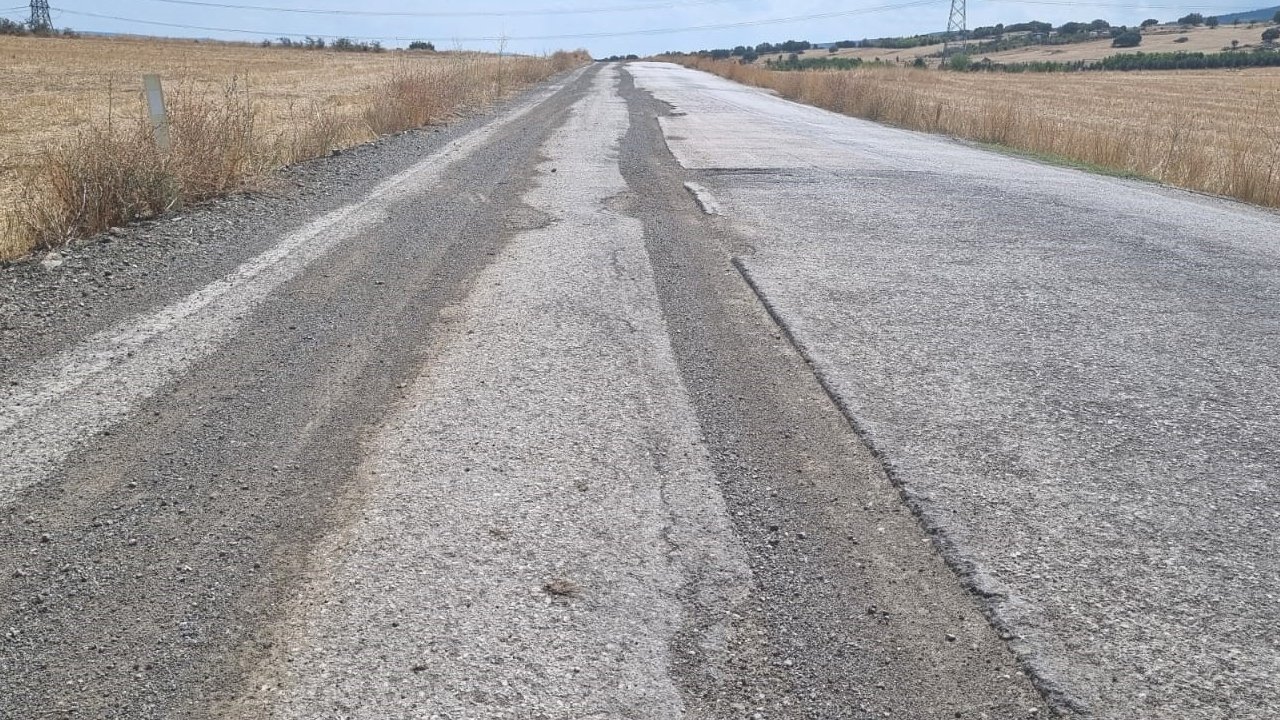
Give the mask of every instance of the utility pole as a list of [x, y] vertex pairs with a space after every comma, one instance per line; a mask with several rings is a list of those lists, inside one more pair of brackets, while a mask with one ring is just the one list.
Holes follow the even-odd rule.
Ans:
[[31, 0], [30, 5], [30, 17], [28, 23], [29, 28], [34, 32], [51, 31], [53, 28], [48, 0]]
[[961, 54], [965, 52], [967, 35], [966, 14], [966, 0], [952, 0], [946, 36], [944, 43], [943, 57], [949, 57], [954, 54]]

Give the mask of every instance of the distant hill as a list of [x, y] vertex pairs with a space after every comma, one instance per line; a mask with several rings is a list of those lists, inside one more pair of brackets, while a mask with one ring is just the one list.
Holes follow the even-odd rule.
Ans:
[[1273, 7], [1249, 11], [1220, 15], [1216, 16], [1222, 24], [1232, 23], [1238, 20], [1242, 22], [1259, 21], [1270, 21], [1280, 9], [1280, 6]]

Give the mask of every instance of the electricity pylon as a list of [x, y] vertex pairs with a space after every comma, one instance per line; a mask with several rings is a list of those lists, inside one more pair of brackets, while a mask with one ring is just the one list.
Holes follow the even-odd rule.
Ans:
[[48, 0], [31, 0], [30, 5], [30, 18], [28, 22], [29, 28], [34, 31], [46, 31], [51, 30], [53, 26], [50, 14], [50, 9]]
[[965, 52], [967, 32], [966, 21], [966, 0], [952, 0], [948, 24], [944, 44], [943, 56], [948, 57], [952, 55]]

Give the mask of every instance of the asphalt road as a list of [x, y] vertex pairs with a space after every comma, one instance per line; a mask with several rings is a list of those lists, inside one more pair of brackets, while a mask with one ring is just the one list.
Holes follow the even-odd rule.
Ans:
[[216, 204], [0, 274], [0, 718], [1028, 718], [1057, 714], [1104, 718], [1280, 717], [1275, 471], [1276, 215], [1209, 198], [1046, 166], [825, 113], [674, 66], [635, 63], [582, 70], [439, 132], [412, 133], [293, 171], [286, 191]]
[[632, 66], [640, 85], [674, 108], [661, 122], [672, 150], [742, 237], [741, 266], [887, 467], [973, 588], [987, 599], [994, 618], [1055, 700], [1097, 717], [1280, 717], [1280, 507], [1277, 503], [1280, 307], [1280, 216], [1235, 203], [1006, 157], [947, 140], [883, 127], [792, 104], [716, 78], [655, 65]]

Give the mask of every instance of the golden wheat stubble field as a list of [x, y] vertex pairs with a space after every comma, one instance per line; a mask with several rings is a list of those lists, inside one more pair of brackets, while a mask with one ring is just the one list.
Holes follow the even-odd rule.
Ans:
[[[198, 200], [242, 188], [273, 168], [394, 132], [442, 120], [455, 113], [479, 106], [586, 60], [585, 54], [558, 53], [547, 58], [459, 53], [400, 52], [368, 53], [303, 50], [230, 43], [134, 38], [49, 39], [0, 36], [0, 259], [19, 257], [35, 248], [52, 247], [71, 238], [164, 210], [173, 200], [147, 195], [175, 191], [185, 200]], [[177, 137], [170, 157], [153, 157], [141, 127], [144, 113], [140, 78], [147, 72], [162, 76]]]
[[132, 39], [55, 39], [0, 37], [0, 87], [4, 88], [4, 101], [0, 106], [0, 204], [11, 203], [17, 191], [21, 172], [34, 166], [45, 149], [81, 129], [106, 124], [109, 115], [122, 122], [136, 118], [141, 111], [141, 76], [145, 73], [159, 73], [171, 92], [186, 84], [207, 92], [222, 92], [233, 80], [247, 86], [250, 98], [258, 106], [263, 130], [283, 130], [295, 121], [305, 119], [317, 103], [348, 114], [360, 111], [364, 96], [399, 60], [390, 54], [338, 53], [262, 48], [230, 44]]
[[882, 67], [843, 71], [782, 72], [726, 61], [689, 60], [685, 63], [745, 83], [770, 88], [791, 99], [843, 113], [911, 129], [940, 133], [1150, 178], [1181, 187], [1232, 197], [1265, 206], [1280, 207], [1280, 68], [1191, 71], [1038, 73], [1013, 74]]

